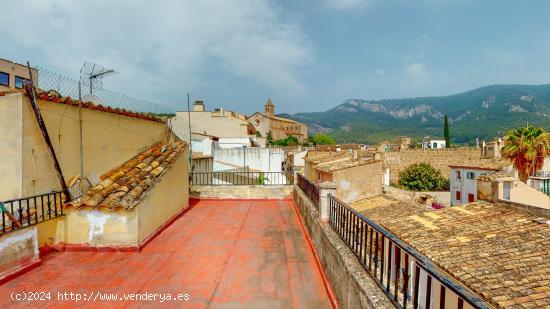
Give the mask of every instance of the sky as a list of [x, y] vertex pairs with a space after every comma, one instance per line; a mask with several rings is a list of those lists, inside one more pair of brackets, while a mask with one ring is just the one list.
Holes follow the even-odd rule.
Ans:
[[550, 84], [550, 1], [542, 0], [521, 1], [505, 0], [308, 0], [273, 1], [269, 0], [163, 0], [155, 1], [117, 0], [75, 1], [67, 0], [3, 0], [0, 16], [0, 58], [37, 65], [78, 80], [81, 65], [88, 60], [116, 70], [119, 74], [106, 78], [103, 84], [105, 88], [166, 105], [175, 110], [187, 110], [187, 93], [191, 93], [191, 100], [203, 100], [208, 109], [220, 107], [249, 114], [262, 109], [267, 98], [271, 97], [278, 113], [326, 111], [349, 98], [374, 99], [448, 95], [491, 84]]

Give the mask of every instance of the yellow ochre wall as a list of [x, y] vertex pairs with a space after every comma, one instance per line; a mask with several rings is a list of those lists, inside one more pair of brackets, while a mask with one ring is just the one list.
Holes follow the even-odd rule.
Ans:
[[[165, 141], [166, 131], [164, 123], [146, 120], [83, 108], [82, 113], [83, 141], [83, 168], [85, 177], [93, 174], [99, 176], [112, 168], [121, 164], [156, 142]], [[22, 179], [22, 195], [26, 196], [60, 189], [60, 185], [51, 159], [27, 97], [21, 96], [23, 109], [22, 116], [22, 164], [23, 168]], [[39, 106], [56, 153], [66, 180], [73, 176], [80, 174], [79, 108], [72, 106], [46, 101], [39, 101]]]
[[69, 245], [83, 245], [95, 247], [115, 246], [134, 247], [138, 246], [165, 224], [169, 220], [180, 212], [188, 207], [189, 192], [188, 185], [188, 153], [186, 149], [177, 159], [164, 175], [145, 192], [145, 196], [133, 210], [126, 210], [120, 209], [113, 211], [102, 209], [93, 210], [88, 208], [78, 209], [70, 207], [64, 209], [65, 217], [44, 223], [38, 224], [38, 242], [39, 247], [61, 243]]
[[188, 175], [189, 169], [188, 160], [188, 150], [185, 150], [178, 158], [173, 165], [162, 177], [159, 182], [155, 183], [147, 194], [137, 207], [138, 209], [138, 236], [140, 245], [150, 236], [169, 220], [177, 214], [188, 207], [189, 203], [189, 179]]

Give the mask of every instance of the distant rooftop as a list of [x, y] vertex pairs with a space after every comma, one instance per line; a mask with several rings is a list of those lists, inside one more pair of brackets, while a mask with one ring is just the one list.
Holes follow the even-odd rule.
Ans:
[[328, 173], [344, 169], [361, 166], [370, 164], [376, 162], [376, 161], [368, 159], [348, 159], [350, 160], [331, 162], [329, 163], [321, 164], [315, 168], [320, 171], [326, 172]]
[[512, 165], [513, 164], [509, 161], [504, 159], [482, 159], [475, 162], [474, 162], [462, 165], [451, 165], [448, 167], [455, 168], [464, 168], [475, 169], [486, 170], [499, 171], [508, 166]]

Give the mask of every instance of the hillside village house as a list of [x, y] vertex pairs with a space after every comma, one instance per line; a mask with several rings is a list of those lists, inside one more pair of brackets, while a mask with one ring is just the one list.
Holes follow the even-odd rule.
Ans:
[[[23, 89], [24, 83], [30, 80], [29, 71], [26, 65], [19, 64], [12, 61], [0, 58], [0, 91], [5, 91], [11, 89]], [[32, 68], [33, 77], [37, 78], [38, 74], [36, 69]]]
[[545, 191], [538, 187], [524, 183], [515, 177], [509, 176], [501, 172], [485, 175], [484, 175], [477, 178], [477, 199], [487, 201], [494, 203], [510, 202], [510, 203], [526, 205], [542, 209], [546, 209], [550, 210], [550, 198]]
[[444, 140], [434, 139], [430, 139], [428, 140], [424, 140], [422, 143], [422, 148], [427, 149], [439, 149], [446, 148], [446, 141]]
[[180, 139], [187, 141], [189, 140], [189, 118], [191, 122], [191, 136], [192, 140], [202, 140], [208, 138], [215, 138], [221, 148], [226, 148], [247, 146], [251, 145], [250, 137], [255, 136], [255, 128], [247, 121], [246, 116], [237, 112], [224, 110], [223, 108], [217, 108], [212, 111], [208, 111], [203, 101], [195, 101], [192, 112], [184, 111], [177, 111], [176, 116], [172, 118], [170, 124], [173, 131], [177, 134]]
[[313, 151], [309, 150], [304, 159], [305, 163], [304, 171], [304, 175], [310, 182], [317, 183], [321, 183], [321, 175], [316, 171], [316, 166], [323, 163], [332, 162], [337, 162], [349, 160], [353, 156], [348, 152], [335, 152], [317, 151]]
[[[459, 165], [450, 165], [450, 182], [451, 206], [460, 205], [477, 201], [477, 181], [478, 177], [502, 171], [507, 167], [507, 173], [511, 174], [513, 171], [511, 168], [511, 162], [504, 160], [497, 160], [488, 159], [484, 160], [480, 160], [477, 164]], [[509, 191], [508, 186], [503, 190]]]
[[382, 161], [377, 161], [369, 159], [350, 159], [342, 161], [338, 160], [334, 162], [329, 162], [318, 164], [315, 168], [318, 175], [318, 183], [328, 182], [335, 183], [336, 187], [335, 195], [343, 201], [348, 203], [361, 199], [380, 194], [382, 193], [382, 177], [383, 173], [382, 166]]
[[248, 121], [262, 137], [267, 137], [270, 131], [273, 139], [274, 140], [278, 140], [283, 139], [289, 136], [295, 136], [300, 142], [304, 142], [308, 138], [307, 127], [305, 124], [281, 117], [275, 116], [275, 107], [270, 98], [265, 104], [263, 113], [257, 112], [252, 115], [248, 118]]

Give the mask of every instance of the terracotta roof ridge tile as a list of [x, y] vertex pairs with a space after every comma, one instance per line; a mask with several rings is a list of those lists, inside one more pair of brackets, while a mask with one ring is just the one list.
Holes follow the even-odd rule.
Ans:
[[69, 97], [63, 97], [56, 91], [52, 89], [45, 91], [41, 89], [38, 89], [37, 97], [38, 99], [56, 103], [69, 105], [74, 106], [82, 106], [83, 108], [105, 112], [136, 118], [153, 121], [159, 122], [163, 122], [162, 118], [151, 114], [138, 112], [134, 112], [124, 109], [105, 106], [91, 102], [84, 102], [83, 101], [81, 105], [79, 100], [74, 100]]
[[92, 188], [82, 196], [74, 200], [67, 204], [76, 208], [87, 206], [94, 208], [102, 207], [114, 210], [119, 207], [129, 210], [134, 208], [139, 202], [143, 193], [149, 189], [155, 181], [161, 177], [185, 148], [186, 143], [182, 142], [175, 142], [169, 145], [165, 145], [157, 143], [137, 155], [122, 165], [102, 175], [100, 183]]

